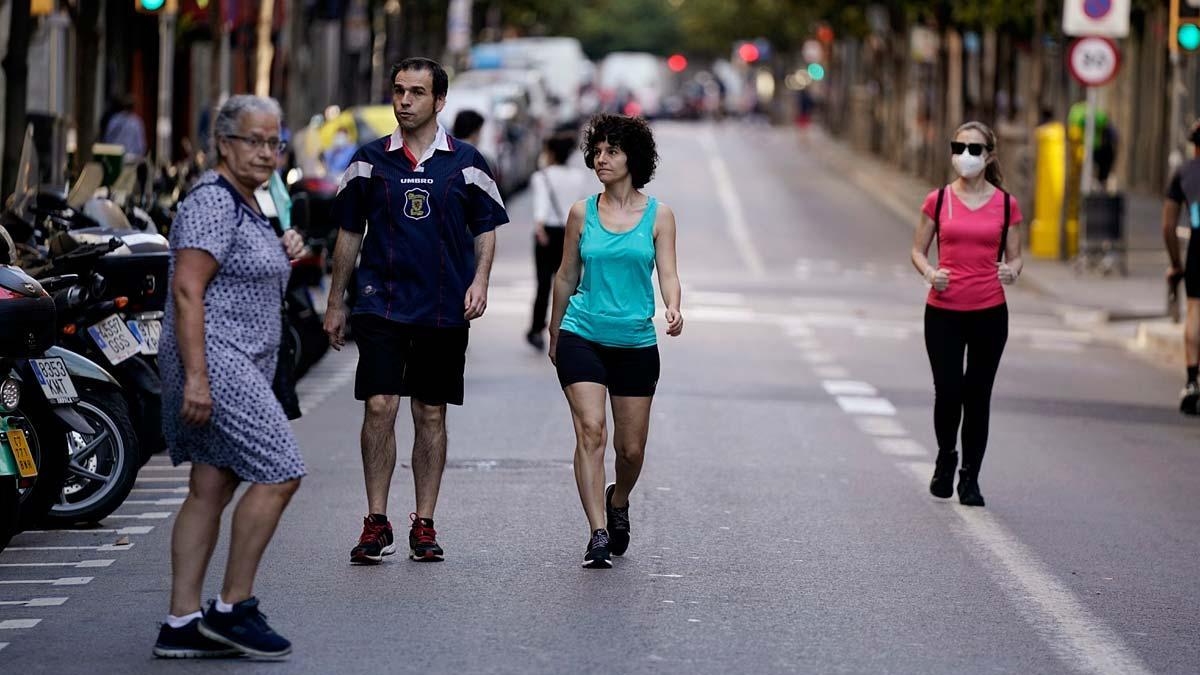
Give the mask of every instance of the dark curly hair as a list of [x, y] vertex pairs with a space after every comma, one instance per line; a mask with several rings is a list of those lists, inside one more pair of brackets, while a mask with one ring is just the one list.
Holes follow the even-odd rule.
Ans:
[[602, 113], [593, 117], [585, 129], [582, 147], [587, 167], [593, 169], [598, 144], [605, 141], [611, 146], [620, 148], [627, 155], [627, 165], [634, 188], [642, 188], [653, 178], [659, 159], [654, 138], [649, 125], [644, 118]]

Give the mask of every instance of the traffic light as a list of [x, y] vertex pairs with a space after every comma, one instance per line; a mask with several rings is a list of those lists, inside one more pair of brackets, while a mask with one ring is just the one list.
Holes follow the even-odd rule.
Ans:
[[757, 61], [760, 57], [760, 51], [756, 45], [752, 42], [744, 42], [738, 47], [737, 52], [742, 61], [746, 63], [752, 63]]
[[1169, 35], [1171, 52], [1175, 53], [1180, 51], [1193, 52], [1200, 48], [1200, 0], [1171, 0]]
[[688, 62], [685, 56], [681, 54], [674, 54], [668, 58], [667, 63], [668, 67], [671, 71], [677, 73], [682, 72], [687, 69]]

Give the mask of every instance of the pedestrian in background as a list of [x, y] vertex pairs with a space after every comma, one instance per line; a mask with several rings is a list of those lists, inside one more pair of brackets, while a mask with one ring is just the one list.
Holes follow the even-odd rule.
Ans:
[[[652, 179], [658, 161], [655, 140], [645, 119], [603, 113], [592, 119], [584, 135], [585, 162], [604, 186], [603, 192], [571, 206], [567, 220], [562, 261], [555, 281], [549, 352], [571, 410], [577, 440], [574, 457], [575, 476], [590, 535], [582, 566], [595, 569], [611, 568], [611, 555], [624, 555], [630, 542], [629, 500], [643, 465], [652, 402], [660, 374], [660, 361], [653, 318], [655, 311], [653, 273], [657, 265], [659, 283], [665, 306], [666, 333], [674, 337], [682, 333], [681, 290], [676, 261], [676, 223], [672, 210], [640, 190]], [[606, 398], [612, 403], [617, 480], [605, 488]]]
[[[1163, 235], [1170, 262], [1167, 272], [1168, 284], [1174, 289], [1181, 279], [1184, 283], [1187, 303], [1184, 338], [1184, 350], [1186, 362], [1186, 379], [1180, 402], [1180, 412], [1189, 415], [1200, 414], [1200, 385], [1196, 382], [1200, 369], [1200, 119], [1193, 125], [1189, 138], [1193, 146], [1194, 156], [1176, 170], [1169, 183], [1163, 209]], [[1182, 209], [1187, 205], [1187, 221], [1191, 231], [1185, 259], [1180, 254], [1180, 243], [1176, 228]]]
[[[293, 229], [280, 238], [259, 210], [253, 192], [270, 178], [282, 147], [280, 106], [273, 99], [241, 95], [228, 98], [213, 121], [218, 167], [203, 174], [181, 205], [170, 231], [170, 284], [159, 357], [165, 411], [163, 429], [174, 465], [192, 462], [188, 495], [176, 519], [172, 539], [172, 589], [170, 614], [160, 631], [154, 654], [166, 658], [197, 658], [241, 653], [263, 657], [281, 657], [291, 652], [290, 642], [270, 629], [252, 591], [258, 565], [282, 514], [306, 471], [288, 420], [272, 389], [281, 337], [281, 309], [293, 259], [303, 251], [303, 238]], [[202, 584], [218, 536], [221, 516], [241, 481], [251, 483], [234, 512], [230, 549], [222, 590], [205, 612], [200, 612]]]
[[477, 111], [469, 109], [464, 109], [457, 114], [453, 123], [451, 134], [454, 138], [460, 139], [473, 146], [479, 146], [482, 130], [485, 120]]
[[[929, 491], [939, 498], [949, 498], [954, 492], [953, 474], [958, 467], [957, 443], [961, 421], [963, 455], [958, 484], [959, 503], [971, 506], [985, 505], [977, 480], [988, 439], [991, 393], [1008, 335], [1008, 313], [1003, 285], [1015, 283], [1023, 267], [1019, 236], [1008, 231], [1022, 222], [1020, 207], [1003, 188], [1003, 179], [996, 152], [995, 132], [980, 122], [968, 122], [957, 130], [950, 145], [952, 163], [959, 177], [952, 183], [926, 195], [911, 254], [912, 263], [930, 285], [925, 313], [925, 338], [935, 386], [934, 422], [939, 453]], [[938, 265], [932, 265], [926, 257], [935, 238], [938, 244]]]
[[416, 501], [408, 541], [412, 561], [441, 561], [445, 553], [436, 538], [434, 515], [447, 453], [446, 404], [463, 405], [466, 355], [470, 321], [484, 316], [497, 227], [509, 221], [500, 193], [484, 158], [473, 146], [451, 137], [436, 119], [444, 107], [448, 86], [447, 72], [435, 61], [411, 57], [392, 67], [393, 107], [399, 125], [392, 135], [361, 146], [344, 175], [332, 209], [339, 228], [324, 327], [335, 350], [344, 345], [346, 287], [361, 250], [352, 323], [359, 354], [354, 397], [365, 402], [361, 444], [368, 509], [359, 541], [350, 552], [351, 564], [376, 564], [396, 550], [393, 531], [387, 516], [388, 498], [396, 461], [395, 422], [402, 396], [410, 396], [414, 430], [412, 461]]
[[573, 130], [559, 132], [545, 141], [544, 154], [546, 165], [531, 176], [534, 227], [534, 260], [537, 285], [530, 329], [526, 336], [527, 342], [539, 351], [546, 348], [544, 335], [553, 280], [562, 258], [565, 227], [571, 206], [584, 197], [591, 184], [589, 173], [581, 168], [569, 166], [568, 162], [578, 144], [577, 133]]
[[147, 152], [147, 146], [144, 120], [135, 112], [135, 102], [132, 96], [124, 95], [118, 101], [118, 111], [107, 119], [103, 132], [103, 142], [123, 146], [125, 157], [129, 159], [138, 159], [144, 157]]

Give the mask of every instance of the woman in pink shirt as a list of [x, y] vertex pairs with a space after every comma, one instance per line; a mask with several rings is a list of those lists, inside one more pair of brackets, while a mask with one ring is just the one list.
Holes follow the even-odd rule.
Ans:
[[[1023, 221], [1017, 202], [1002, 189], [1003, 179], [995, 152], [997, 138], [992, 130], [979, 122], [969, 122], [957, 130], [951, 143], [952, 162], [959, 177], [952, 184], [930, 193], [925, 200], [911, 255], [913, 264], [930, 285], [925, 316], [925, 338], [935, 386], [934, 425], [939, 450], [929, 491], [938, 498], [952, 497], [954, 473], [958, 467], [957, 438], [962, 425], [963, 462], [959, 472], [958, 495], [962, 505], [984, 506], [977, 479], [987, 443], [991, 392], [1008, 334], [1008, 313], [1003, 285], [1015, 283], [1023, 267], [1019, 235], [1010, 231]], [[927, 256], [935, 238], [938, 244], [937, 266], [932, 264]]]

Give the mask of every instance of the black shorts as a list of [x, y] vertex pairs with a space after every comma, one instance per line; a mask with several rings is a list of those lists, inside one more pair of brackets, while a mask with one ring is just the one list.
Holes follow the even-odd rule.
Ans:
[[561, 331], [557, 340], [556, 365], [558, 377], [562, 388], [581, 382], [591, 382], [605, 385], [612, 396], [649, 397], [654, 395], [660, 373], [660, 359], [657, 346], [634, 348], [609, 347], [592, 342], [568, 331]]
[[462, 405], [464, 397], [465, 356], [468, 343], [468, 327], [435, 328], [395, 322], [373, 314], [352, 314], [351, 323], [359, 354], [355, 385], [355, 399], [364, 400], [377, 395], [392, 395], [409, 396], [428, 405]]
[[1190, 299], [1200, 299], [1200, 231], [1192, 230], [1192, 237], [1189, 241], [1186, 259], [1184, 278], [1184, 282], [1186, 297]]

